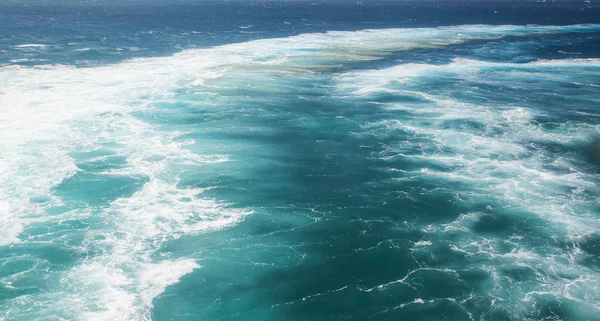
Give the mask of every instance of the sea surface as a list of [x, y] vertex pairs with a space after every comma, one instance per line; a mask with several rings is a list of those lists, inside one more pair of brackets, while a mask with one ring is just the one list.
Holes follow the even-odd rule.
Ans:
[[323, 320], [490, 320], [600, 320], [600, 3], [593, 1], [534, 2], [516, 1], [186, 1], [0, 1], [0, 321], [250, 320], [254, 321]]

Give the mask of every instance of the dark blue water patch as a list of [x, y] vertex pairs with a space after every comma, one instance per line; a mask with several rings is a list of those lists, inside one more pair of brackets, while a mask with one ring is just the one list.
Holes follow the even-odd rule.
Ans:
[[0, 300], [4, 301], [5, 300], [15, 299], [16, 298], [29, 295], [32, 295], [41, 291], [40, 289], [33, 287], [25, 288], [21, 287], [15, 288], [17, 287], [11, 286], [9, 287], [4, 285], [0, 285]]
[[515, 227], [515, 222], [508, 217], [501, 215], [487, 214], [489, 215], [483, 215], [473, 224], [472, 229], [476, 232], [485, 234], [488, 233], [493, 233], [504, 234], [508, 232]]
[[562, 90], [558, 86], [555, 92], [544, 91], [549, 90], [553, 86], [545, 86], [538, 96], [528, 99], [528, 104], [532, 107], [536, 107], [543, 111], [548, 111], [564, 119], [578, 120], [587, 119], [590, 117], [583, 114], [573, 113], [574, 110], [593, 113], [596, 112], [595, 104], [593, 95], [597, 95], [597, 92], [591, 92], [587, 95], [577, 90], [577, 94]]
[[409, 320], [416, 315], [419, 315], [419, 320], [428, 321], [435, 321], [440, 320], [439, 311], [445, 311], [441, 317], [441, 320], [469, 320], [469, 314], [456, 302], [448, 300], [440, 300], [432, 302], [410, 304], [398, 309], [389, 310], [375, 317], [370, 318], [370, 320]]
[[126, 176], [103, 174], [97, 174], [80, 172], [64, 180], [54, 188], [55, 195], [59, 196], [66, 200], [68, 206], [80, 207], [93, 206], [107, 206], [113, 201], [119, 198], [129, 197], [141, 188], [148, 179], [144, 177]]
[[423, 104], [430, 103], [430, 101], [418, 95], [414, 95], [401, 93], [383, 92], [380, 92], [368, 96], [362, 97], [357, 98], [358, 101], [365, 101], [372, 104], [375, 103], [383, 104], [390, 103], [407, 104], [411, 105], [416, 104]]
[[[199, 1], [188, 3], [93, 3], [30, 3], [26, 5], [6, 2], [1, 3], [0, 20], [5, 31], [0, 39], [3, 44], [0, 48], [8, 53], [0, 63], [7, 63], [11, 60], [22, 58], [22, 50], [12, 46], [22, 44], [39, 43], [58, 46], [52, 50], [36, 50], [30, 58], [37, 60], [42, 59], [53, 63], [72, 64], [85, 66], [116, 62], [136, 57], [165, 56], [188, 48], [205, 47], [234, 42], [241, 42], [260, 38], [283, 37], [304, 33], [332, 30], [353, 30], [370, 28], [409, 27], [428, 27], [444, 25], [477, 24], [552, 24], [599, 23], [598, 7], [590, 3], [574, 3], [482, 2], [464, 3], [427, 1], [418, 3], [401, 1], [338, 2], [320, 1], [315, 2], [295, 1], [276, 2], [266, 1], [229, 1], [224, 3], [216, 1]], [[103, 54], [82, 55], [79, 50], [87, 48]], [[252, 25], [251, 29], [240, 29], [240, 26]], [[47, 63], [29, 61], [25, 64]]]
[[[292, 233], [298, 233], [297, 231], [307, 228], [328, 217], [326, 213], [318, 211], [314, 209], [306, 209], [293, 207], [289, 206], [273, 206], [279, 209], [280, 212], [269, 213], [271, 212], [265, 212], [260, 208], [256, 208], [257, 215], [248, 216], [244, 221], [244, 226], [241, 226], [239, 231], [254, 239], [260, 238], [264, 242], [268, 242], [271, 237], [278, 242], [281, 242], [284, 235], [291, 236]], [[290, 215], [281, 215], [282, 213]]]
[[[530, 42], [522, 48], [528, 55], [536, 59], [563, 59], [586, 58], [598, 58], [594, 53], [600, 49], [600, 36], [594, 32], [584, 32], [582, 33], [571, 33], [562, 35], [546, 36], [532, 36], [528, 37]], [[510, 38], [505, 41], [510, 41], [515, 39]]]
[[511, 265], [511, 266], [500, 267], [500, 270], [502, 274], [510, 278], [514, 282], [525, 282], [536, 278], [537, 274], [535, 270], [528, 266]]
[[[64, 219], [53, 221], [32, 224], [26, 227], [19, 235], [22, 240], [30, 242], [53, 242], [60, 243], [68, 247], [80, 247], [85, 240], [87, 233], [91, 230], [105, 228], [107, 223], [97, 216], [91, 216], [74, 219]], [[92, 254], [90, 251], [88, 254]]]
[[47, 279], [47, 273], [50, 268], [54, 268], [50, 262], [38, 258], [34, 255], [22, 255], [18, 257], [6, 257], [0, 268], [0, 276], [4, 280], [0, 285], [0, 300], [4, 301], [26, 295], [32, 295], [48, 289], [50, 283]]
[[442, 129], [448, 129], [462, 132], [466, 132], [476, 134], [482, 134], [486, 132], [488, 127], [487, 124], [483, 123], [483, 122], [470, 119], [454, 119], [450, 120], [445, 120], [441, 122], [438, 126]]
[[[484, 239], [495, 239], [494, 251], [498, 254], [507, 254], [518, 251], [522, 248], [533, 248], [537, 249], [536, 253], [542, 255], [553, 255], [557, 249], [567, 252], [571, 252], [573, 250], [571, 246], [567, 244], [567, 240], [556, 236], [557, 228], [539, 218], [536, 214], [524, 212], [517, 216], [510, 217], [506, 214], [494, 214], [482, 215], [470, 224], [466, 225], [475, 235]], [[511, 241], [510, 236], [519, 236], [521, 239], [517, 242]], [[499, 226], [492, 225], [496, 222]]]
[[589, 257], [585, 258], [591, 263], [595, 263], [593, 264], [600, 268], [600, 234], [595, 234], [589, 235], [582, 239], [577, 242], [580, 249], [586, 253]]
[[595, 58], [599, 48], [598, 44], [600, 40], [597, 32], [567, 32], [566, 34], [526, 35], [517, 36], [509, 35], [499, 39], [478, 39], [465, 41], [464, 43], [447, 45], [440, 48], [419, 48], [407, 51], [396, 52], [377, 61], [363, 62], [359, 64], [352, 65], [353, 69], [377, 69], [383, 65], [392, 66], [411, 63], [442, 65], [448, 64], [457, 58], [465, 58], [482, 61], [501, 63], [527, 63], [543, 59], [562, 59]]
[[[566, 156], [571, 159], [576, 158], [581, 158], [585, 156], [587, 142], [583, 141], [577, 142], [578, 141], [564, 143], [560, 142], [544, 140], [538, 140], [534, 139], [525, 140], [523, 146], [528, 149], [533, 153], [543, 151], [547, 152], [549, 154], [555, 155], [555, 157], [562, 156]], [[562, 128], [549, 125], [559, 132]], [[568, 173], [567, 170], [569, 169], [562, 169], [564, 173]], [[548, 130], [547, 133], [552, 133], [552, 130]], [[551, 166], [550, 164], [545, 166]], [[543, 126], [547, 128], [549, 127]]]
[[32, 295], [48, 289], [50, 283], [47, 279], [47, 270], [54, 267], [44, 261], [31, 258], [11, 258], [10, 261], [4, 263], [0, 271], [5, 281], [0, 286], [0, 299], [7, 300], [26, 295]]
[[[417, 295], [415, 289], [401, 284], [397, 286], [403, 290], [394, 293], [388, 293], [384, 294], [371, 292], [366, 294], [363, 289], [350, 286], [319, 293], [304, 299], [293, 301], [281, 306], [282, 318], [289, 320], [302, 320], [315, 318], [325, 320], [382, 320], [381, 312], [386, 310], [382, 302], [385, 302], [389, 306], [397, 306], [410, 300], [409, 297]], [[321, 311], [319, 316], [316, 311]]]
[[421, 299], [426, 300], [431, 300], [447, 298], [461, 298], [469, 295], [471, 287], [463, 281], [459, 279], [459, 275], [453, 271], [429, 269], [425, 269], [423, 270], [418, 270], [410, 276], [410, 282], [416, 284]]
[[464, 44], [453, 46], [448, 46], [439, 51], [446, 51], [445, 55], [455, 55], [455, 57], [469, 57], [470, 59], [503, 63], [526, 63], [542, 59], [563, 59], [586, 58], [596, 58], [594, 52], [598, 51], [599, 35], [595, 32], [573, 32], [564, 34], [533, 34], [521, 36], [507, 36], [501, 39], [487, 40], [480, 40], [470, 41]]
[[[226, 264], [222, 264], [222, 270], [218, 272], [222, 277], [214, 279], [204, 279], [200, 276], [192, 274], [184, 276], [180, 282], [168, 288], [160, 298], [154, 302], [152, 320], [172, 320], [174, 316], [179, 320], [196, 320], [207, 317], [216, 320], [231, 320], [243, 317], [251, 317], [259, 320], [265, 318], [261, 311], [265, 310], [263, 291], [255, 285], [250, 285], [252, 274], [239, 274], [244, 272], [232, 269]], [[236, 273], [241, 276], [245, 276], [241, 283], [234, 283], [226, 275]], [[254, 290], [247, 300], [238, 300], [240, 294], [250, 294], [248, 290], [252, 286]], [[186, 293], [185, 299], [178, 299], [170, 293]], [[220, 291], [225, 291], [229, 294], [215, 298], [212, 294]], [[203, 269], [213, 272], [213, 267], [207, 266]]]
[[476, 297], [465, 301], [462, 306], [470, 311], [475, 316], [479, 316], [480, 319], [494, 321], [505, 321], [514, 320], [518, 314], [514, 312], [515, 307], [509, 303], [504, 302], [488, 297]]
[[76, 162], [76, 166], [81, 170], [87, 172], [105, 172], [122, 168], [127, 165], [127, 158], [124, 156], [113, 155], [94, 159], [87, 161]]
[[[463, 252], [457, 251], [451, 246], [454, 241], [461, 242], [461, 237], [456, 235], [453, 241], [450, 241], [453, 235], [446, 235], [447, 239], [442, 240], [437, 238], [433, 235], [425, 232], [423, 238], [420, 242], [425, 242], [425, 244], [421, 244], [417, 242], [411, 242], [411, 250], [413, 259], [417, 262], [420, 267], [426, 268], [455, 269], [458, 274], [466, 266], [473, 265], [473, 263], [478, 264], [479, 262], [483, 263], [484, 260], [479, 260]], [[480, 288], [485, 288], [486, 277], [482, 276], [472, 276], [467, 273], [467, 277], [473, 281], [469, 285], [474, 287], [473, 291]]]
[[584, 148], [586, 156], [586, 160], [591, 163], [594, 164], [600, 164], [600, 136], [596, 135], [594, 135], [586, 142], [584, 144]]
[[[596, 156], [597, 151], [594, 142], [593, 138], [565, 143], [556, 142], [545, 140], [526, 140], [523, 145], [533, 154], [543, 152], [555, 158], [560, 158], [576, 166], [586, 174], [591, 175], [600, 173], [600, 169], [598, 166], [598, 160]], [[567, 168], [558, 164], [547, 162], [542, 167], [554, 173], [564, 175], [578, 173], [571, 168]], [[586, 193], [594, 192], [593, 189], [588, 189]]]
[[[194, 171], [185, 172], [180, 175], [179, 188], [207, 188], [201, 195], [211, 199], [225, 199], [231, 202], [233, 206], [251, 208], [265, 206], [285, 205], [284, 198], [290, 195], [303, 193], [303, 188], [287, 181], [288, 173], [291, 165], [287, 165], [260, 157], [244, 157], [223, 163], [206, 165], [202, 166], [202, 170], [198, 172]], [[254, 149], [252, 153], [258, 153]]]
[[128, 164], [127, 157], [120, 155], [110, 147], [119, 147], [119, 145], [114, 145], [108, 144], [102, 148], [96, 149], [89, 151], [75, 151], [70, 153], [69, 155], [74, 158], [76, 166], [84, 173], [95, 173], [99, 174], [103, 173], [107, 173], [113, 170], [123, 169]]
[[545, 295], [541, 294], [536, 296], [536, 300], [532, 307], [523, 317], [536, 320], [560, 320], [571, 321], [581, 320], [579, 313], [583, 312], [579, 304], [567, 299], [558, 299], [550, 294]]
[[25, 257], [15, 258], [11, 259], [3, 263], [0, 269], [0, 277], [4, 278], [13, 275], [26, 271], [31, 270], [35, 268], [40, 265], [43, 267], [45, 265], [40, 261], [28, 256], [23, 256]]
[[[401, 277], [400, 273], [406, 274], [408, 270], [405, 270], [407, 262], [414, 262], [410, 255], [409, 247], [404, 244], [406, 239], [417, 241], [422, 238], [421, 234], [412, 232], [408, 233], [393, 229], [385, 238], [380, 234], [386, 227], [393, 227], [388, 223], [369, 222], [369, 214], [373, 210], [364, 210], [365, 221], [356, 221], [357, 227], [347, 226], [347, 221], [343, 218], [348, 214], [357, 215], [356, 209], [349, 209], [338, 212], [339, 219], [322, 224], [318, 229], [312, 228], [308, 229], [302, 228], [290, 229], [291, 226], [282, 224], [281, 230], [285, 230], [275, 235], [270, 234], [276, 225], [271, 229], [260, 228], [256, 230], [250, 229], [250, 235], [255, 235], [250, 241], [254, 239], [270, 244], [274, 243], [260, 236], [282, 237], [281, 241], [290, 242], [294, 237], [298, 239], [290, 244], [306, 243], [306, 245], [295, 249], [294, 258], [299, 253], [321, 253], [316, 257], [311, 259], [311, 263], [289, 269], [282, 269], [276, 273], [285, 273], [280, 278], [273, 280], [272, 273], [267, 273], [264, 280], [244, 291], [252, 291], [260, 296], [262, 289], [275, 289], [291, 300], [301, 299], [301, 295], [309, 295], [315, 291], [331, 289], [334, 284], [327, 285], [327, 289], [321, 284], [325, 280], [332, 280], [324, 282], [339, 282], [345, 280], [359, 280], [374, 285], [384, 281], [373, 276], [381, 276], [388, 275], [387, 280], [393, 280], [395, 276]], [[226, 242], [226, 247], [235, 249], [242, 245], [241, 251], [245, 254], [232, 255], [233, 261], [238, 261], [242, 258], [255, 257], [256, 253], [261, 253], [252, 249], [257, 246], [246, 245], [249, 239], [244, 239], [243, 243], [236, 245], [236, 241], [226, 241], [226, 238], [221, 238], [213, 233], [210, 237], [206, 237], [202, 244], [214, 244], [214, 239], [221, 239]], [[240, 229], [247, 229], [249, 224], [263, 225], [262, 221], [270, 222], [270, 218], [258, 219], [262, 215], [258, 213], [246, 219], [243, 223], [231, 230], [219, 232], [225, 234], [240, 235]], [[324, 277], [319, 275], [309, 276], [319, 270], [323, 273], [339, 273], [343, 266], [347, 266], [351, 262], [365, 262], [365, 266], [358, 269], [348, 269], [349, 276], [344, 278], [330, 277]], [[234, 315], [248, 307], [232, 308], [229, 304], [228, 309], [212, 306], [209, 310], [219, 310], [203, 312], [205, 316], [222, 316], [227, 313]], [[225, 264], [230, 260], [227, 256], [227, 249], [217, 248], [210, 246], [202, 251], [201, 257], [210, 256], [210, 252], [219, 253], [219, 265]], [[193, 291], [193, 295], [189, 299], [198, 303], [192, 304], [187, 303], [185, 305], [206, 306], [208, 300], [206, 291]], [[286, 285], [282, 289], [276, 285], [285, 285], [283, 279], [287, 282], [295, 280], [314, 280], [312, 284], [302, 285]], [[197, 271], [204, 281], [212, 278], [215, 272], [210, 269], [203, 269]], [[224, 284], [239, 282], [228, 278], [229, 281], [221, 280], [215, 280], [214, 285], [220, 284], [221, 291]], [[369, 230], [373, 229], [376, 234], [366, 233], [368, 234], [358, 233], [363, 229], [358, 226], [363, 226]], [[398, 294], [394, 296], [410, 300], [414, 293], [409, 295], [405, 291], [404, 295]], [[262, 265], [252, 267], [254, 276], [258, 275]], [[165, 300], [171, 304], [176, 304], [170, 301], [168, 291], [159, 301]], [[272, 262], [272, 253], [267, 253], [263, 259]], [[235, 272], [231, 270], [228, 275], [239, 275], [244, 280], [242, 272]], [[179, 284], [172, 287], [172, 291], [182, 291]], [[386, 264], [377, 264], [378, 258], [385, 259]], [[199, 262], [206, 268], [209, 260]], [[378, 241], [385, 240], [387, 236], [390, 240], [378, 245]], [[390, 251], [399, 251], [398, 254], [388, 255]], [[265, 301], [264, 303], [256, 302], [260, 306], [264, 307], [266, 302], [273, 302]], [[322, 303], [318, 301], [309, 306], [317, 306]], [[177, 240], [173, 242], [181, 244], [186, 241]], [[202, 284], [197, 287], [207, 289], [206, 285]], [[255, 258], [250, 262], [261, 262]], [[372, 301], [376, 306], [383, 304]], [[282, 217], [288, 217], [293, 214], [289, 213]], [[339, 265], [339, 269], [330, 267]], [[236, 292], [240, 293], [240, 288], [236, 288]], [[271, 269], [268, 264], [264, 269]], [[398, 259], [390, 261], [389, 257]], [[273, 294], [278, 298], [282, 295]], [[363, 260], [358, 258], [369, 257]], [[396, 264], [401, 269], [395, 268]], [[185, 282], [190, 282], [188, 277]], [[161, 305], [163, 309], [168, 307]], [[197, 241], [191, 244], [198, 244]], [[307, 251], [310, 247], [313, 250]], [[240, 252], [237, 249], [234, 253]], [[262, 248], [259, 243], [258, 248]], [[369, 246], [374, 248], [369, 250]], [[190, 285], [180, 285], [186, 287]]]
[[[241, 253], [231, 257], [235, 259], [230, 261], [227, 249], [219, 249], [219, 260], [212, 263], [213, 259], [205, 259], [201, 261], [203, 268], [186, 277], [187, 285], [179, 283], [166, 291], [183, 291], [180, 287], [185, 287], [190, 295], [184, 300], [192, 303], [183, 303], [187, 306], [202, 306], [207, 308], [203, 311], [198, 309], [204, 317], [218, 318], [230, 315], [243, 314], [256, 308], [260, 309], [279, 310], [279, 304], [285, 310], [290, 309], [283, 305], [288, 301], [300, 301], [304, 295], [308, 296], [319, 293], [314, 291], [321, 291], [328, 292], [333, 285], [324, 283], [330, 283], [331, 278], [322, 278], [328, 274], [333, 273], [337, 270], [320, 265], [318, 258], [311, 259], [300, 267], [293, 266], [286, 268], [260, 264], [252, 264], [252, 262], [261, 263], [256, 257], [259, 249], [269, 250], [266, 246], [246, 246], [232, 253]], [[247, 294], [253, 293], [251, 301], [225, 306], [210, 304], [215, 300], [210, 293], [212, 288], [223, 290], [227, 287], [228, 293]], [[349, 300], [358, 300], [356, 294], [361, 292], [351, 285]], [[297, 249], [289, 253], [283, 252], [279, 255], [284, 259], [290, 256], [294, 258], [298, 256]], [[167, 292], [157, 301], [161, 301], [182, 306], [171, 301]], [[307, 300], [309, 306], [321, 305], [323, 300], [315, 299]], [[307, 280], [314, 280], [309, 284], [289, 282], [300, 278]], [[268, 251], [263, 254], [265, 259], [272, 262], [273, 251]], [[337, 263], [342, 265], [353, 258], [343, 258]], [[275, 302], [271, 301], [270, 294], [280, 297]], [[245, 261], [244, 256], [252, 259], [244, 264], [234, 262]], [[408, 252], [404, 249], [404, 258], [409, 259]], [[377, 268], [371, 266], [367, 260], [364, 267]], [[366, 271], [363, 277], [372, 278]], [[411, 296], [404, 294], [403, 298], [407, 299]], [[234, 298], [221, 297], [228, 301]], [[338, 305], [335, 310], [341, 309], [342, 305]], [[322, 275], [313, 273], [320, 270]], [[256, 281], [256, 276], [264, 276]], [[247, 273], [251, 273], [253, 277], [249, 278]], [[251, 271], [243, 266], [252, 267]], [[272, 273], [282, 274], [276, 277]], [[232, 280], [231, 275], [237, 275]], [[235, 243], [229, 246], [235, 247]], [[301, 301], [296, 305], [302, 305]]]
[[60, 243], [34, 243], [22, 243], [14, 244], [9, 248], [4, 247], [0, 248], [0, 253], [5, 257], [13, 257], [24, 256], [44, 261], [52, 265], [52, 269], [60, 270], [68, 268], [77, 261], [85, 257], [86, 253], [79, 248], [75, 247], [66, 247]]
[[[235, 140], [257, 138], [261, 135], [273, 136], [273, 127], [280, 126], [299, 126], [306, 125], [307, 116], [317, 110], [319, 106], [325, 106], [322, 102], [315, 102], [306, 98], [301, 102], [292, 103], [293, 99], [288, 98], [282, 99], [280, 94], [274, 94], [262, 93], [256, 96], [248, 95], [246, 100], [240, 98], [238, 93], [228, 93], [237, 99], [230, 102], [225, 99], [220, 103], [215, 104], [208, 101], [212, 98], [201, 95], [189, 95], [187, 102], [172, 103], [168, 102], [157, 104], [146, 110], [132, 113], [136, 118], [149, 123], [159, 125], [161, 129], [167, 130], [174, 125], [189, 126], [197, 133], [202, 132], [193, 138], [211, 139], [222, 139], [226, 137]], [[220, 92], [220, 99], [229, 94]], [[194, 132], [186, 137], [194, 137]]]

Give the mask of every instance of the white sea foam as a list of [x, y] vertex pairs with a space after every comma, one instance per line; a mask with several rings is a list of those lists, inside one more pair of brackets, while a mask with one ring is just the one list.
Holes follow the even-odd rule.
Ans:
[[[3, 113], [0, 117], [1, 150], [0, 155], [0, 195], [5, 195], [0, 217], [3, 236], [1, 245], [17, 242], [24, 225], [58, 218], [44, 215], [44, 209], [61, 204], [61, 200], [53, 196], [52, 189], [79, 170], [70, 153], [96, 150], [109, 143], [113, 152], [128, 159], [126, 166], [99, 174], [140, 177], [147, 177], [151, 180], [133, 197], [115, 200], [102, 214], [106, 222], [106, 231], [89, 230], [87, 247], [102, 248], [102, 255], [91, 257], [62, 276], [63, 286], [59, 293], [40, 294], [38, 298], [13, 300], [13, 313], [27, 316], [27, 305], [33, 300], [45, 305], [40, 307], [42, 315], [61, 315], [69, 319], [102, 320], [149, 320], [153, 298], [184, 275], [199, 267], [193, 259], [164, 260], [155, 262], [149, 257], [164, 241], [188, 234], [221, 228], [235, 223], [248, 212], [227, 210], [226, 206], [200, 197], [202, 190], [176, 188], [177, 178], [171, 176], [174, 166], [195, 166], [228, 160], [225, 155], [201, 155], [185, 149], [188, 142], [173, 142], [182, 133], [157, 130], [127, 113], [136, 109], [131, 102], [143, 95], [163, 96], [179, 86], [189, 73], [180, 76], [167, 64], [152, 60], [149, 66], [134, 60], [123, 65], [84, 69], [59, 66], [35, 68], [5, 68], [0, 71], [0, 77], [7, 86], [3, 89], [0, 101]], [[81, 210], [67, 213], [73, 219], [86, 219], [92, 212]], [[48, 198], [48, 204], [36, 205], [29, 200], [39, 196]], [[182, 64], [179, 70], [188, 68]]]
[[533, 65], [551, 65], [549, 66], [555, 65], [562, 66], [560, 65], [569, 66], [575, 65], [578, 66], [600, 66], [600, 58], [574, 58], [570, 59], [550, 59], [540, 60], [528, 63], [528, 64]]
[[[489, 62], [455, 58], [451, 63], [443, 65], [405, 64], [386, 69], [350, 72], [338, 76], [338, 95], [345, 97], [359, 97], [363, 100], [376, 99], [381, 92], [421, 99], [418, 103], [406, 102], [383, 103], [378, 106], [392, 110], [400, 110], [411, 115], [397, 119], [362, 124], [363, 130], [371, 135], [399, 132], [416, 138], [399, 142], [382, 153], [381, 158], [385, 160], [399, 158], [419, 164], [443, 166], [452, 170], [438, 170], [427, 167], [400, 175], [410, 180], [428, 180], [435, 182], [462, 183], [456, 185], [457, 201], [486, 205], [491, 212], [493, 206], [502, 210], [520, 212], [519, 220], [538, 219], [548, 225], [540, 226], [538, 233], [550, 239], [549, 244], [533, 246], [521, 237], [506, 238], [481, 235], [475, 232], [476, 224], [490, 214], [480, 213], [466, 213], [446, 224], [425, 226], [422, 231], [447, 243], [452, 251], [469, 257], [484, 258], [495, 264], [484, 268], [493, 277], [495, 285], [490, 291], [491, 297], [502, 297], [513, 305], [510, 309], [518, 318], [523, 309], [531, 308], [522, 302], [536, 303], [536, 297], [545, 295], [557, 300], [571, 300], [592, 311], [600, 311], [598, 289], [600, 273], [580, 262], [588, 255], [579, 249], [578, 242], [588, 236], [600, 233], [600, 220], [595, 212], [599, 176], [578, 167], [578, 160], [570, 155], [557, 156], [540, 148], [532, 149], [532, 142], [550, 143], [565, 146], [583, 143], [600, 130], [599, 125], [566, 120], [551, 129], [544, 128], [535, 119], [540, 116], [547, 116], [544, 111], [523, 106], [505, 106], [492, 103], [481, 105], [458, 100], [443, 94], [423, 92], [417, 87], [410, 85], [429, 79], [459, 78], [464, 80], [494, 84], [489, 78], [498, 77], [503, 79], [502, 85], [510, 85], [510, 79], [520, 80], [523, 75], [545, 81], [572, 83], [572, 75], [594, 71], [599, 59], [573, 59], [547, 60], [521, 64]], [[519, 282], [503, 274], [503, 268], [519, 267], [533, 271], [529, 286], [536, 290], [524, 293]], [[448, 121], [463, 122], [469, 120], [477, 127], [447, 126]], [[553, 242], [573, 242], [573, 247], [559, 248]], [[556, 68], [571, 69], [578, 72], [556, 72]], [[533, 76], [513, 72], [526, 69]], [[480, 269], [481, 260], [475, 260], [474, 269]], [[577, 276], [586, 282], [573, 281], [573, 276]]]
[[192, 260], [184, 260], [165, 262], [157, 264], [153, 264], [148, 266], [140, 272], [138, 279], [140, 284], [140, 291], [142, 295], [141, 299], [144, 304], [148, 306], [152, 306], [152, 300], [164, 291], [167, 286], [176, 283], [182, 275], [189, 274], [192, 270], [201, 267]]
[[414, 245], [418, 247], [423, 247], [430, 246], [432, 243], [429, 241], [419, 241], [414, 244]]
[[0, 246], [18, 242], [18, 235], [22, 230], [22, 226], [18, 219], [13, 216], [10, 211], [10, 207], [7, 201], [0, 200], [0, 230], [2, 231], [2, 235], [0, 237]]
[[[109, 221], [114, 221], [115, 227], [90, 233], [88, 241], [91, 247], [100, 245], [111, 250], [108, 255], [91, 258], [71, 271], [65, 279], [69, 281], [65, 286], [76, 290], [81, 287], [97, 289], [95, 295], [78, 299], [79, 309], [86, 314], [86, 319], [97, 320], [150, 320], [149, 312], [154, 298], [184, 275], [200, 266], [192, 259], [167, 260], [154, 264], [151, 256], [164, 241], [199, 232], [218, 229], [234, 224], [250, 212], [228, 209], [221, 204], [201, 198], [202, 189], [179, 189], [175, 185], [154, 180], [144, 185], [142, 190], [130, 197], [116, 200], [103, 214]], [[139, 272], [133, 275], [125, 272], [130, 270]]]
[[19, 45], [15, 45], [14, 47], [19, 48], [41, 48], [46, 47], [49, 45], [41, 44], [23, 44]]

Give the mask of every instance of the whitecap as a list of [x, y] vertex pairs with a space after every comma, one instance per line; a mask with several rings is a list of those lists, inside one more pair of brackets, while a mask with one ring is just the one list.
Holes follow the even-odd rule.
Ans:
[[48, 47], [48, 45], [42, 44], [22, 44], [20, 45], [14, 45], [15, 48], [41, 48]]

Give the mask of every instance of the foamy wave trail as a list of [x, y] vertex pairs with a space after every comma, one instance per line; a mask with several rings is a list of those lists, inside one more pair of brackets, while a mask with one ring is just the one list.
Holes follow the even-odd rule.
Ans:
[[[588, 264], [596, 254], [590, 250], [600, 232], [600, 218], [597, 211], [599, 172], [595, 165], [581, 160], [581, 151], [600, 130], [600, 119], [571, 117], [572, 109], [557, 110], [547, 105], [552, 97], [569, 99], [571, 104], [583, 109], [593, 107], [600, 96], [598, 91], [587, 91], [587, 95], [573, 96], [573, 85], [577, 79], [585, 79], [576, 85], [584, 92], [600, 79], [600, 61], [595, 59], [543, 60], [527, 63], [502, 63], [457, 59], [444, 65], [405, 64], [385, 69], [354, 72], [338, 75], [338, 94], [370, 101], [385, 96], [387, 101], [381, 105], [399, 118], [361, 124], [365, 131], [359, 135], [396, 135], [402, 137], [377, 155], [389, 165], [385, 170], [400, 173], [394, 180], [402, 182], [420, 182], [424, 186], [444, 182], [440, 186], [423, 193], [445, 193], [470, 210], [443, 224], [422, 226], [425, 238], [415, 244], [414, 251], [423, 251], [422, 245], [434, 257], [450, 250], [469, 262], [463, 270], [482, 270], [491, 275], [493, 285], [487, 293], [492, 300], [488, 313], [516, 319], [536, 319], [547, 313], [552, 317], [593, 318], [600, 311], [598, 289], [600, 274], [596, 266]], [[401, 283], [410, 285], [415, 270], [402, 279], [380, 285], [370, 290], [384, 291]], [[530, 312], [541, 306], [552, 310], [557, 304], [565, 304], [556, 314], [547, 311], [537, 314]], [[479, 299], [471, 293], [460, 302], [453, 301], [462, 308]], [[440, 86], [426, 92], [421, 87], [432, 82]], [[529, 101], [532, 91], [540, 103]], [[406, 172], [406, 163], [415, 164]], [[455, 270], [442, 272], [456, 274]]]
[[[565, 118], [557, 107], [526, 100], [531, 91], [573, 99], [582, 106], [592, 106], [599, 98], [596, 85], [600, 71], [597, 60], [546, 60], [523, 64], [457, 59], [448, 64], [402, 64], [389, 68], [348, 72], [347, 69], [376, 62], [389, 63], [395, 54], [422, 49], [440, 49], [476, 41], [599, 31], [599, 25], [551, 26], [471, 26], [326, 32], [183, 51], [170, 57], [133, 59], [119, 64], [89, 68], [52, 65], [37, 67], [1, 66], [0, 72], [0, 164], [0, 286], [4, 294], [0, 303], [0, 317], [9, 320], [152, 320], [154, 303], [166, 290], [202, 268], [203, 243], [177, 247], [177, 241], [236, 226], [253, 212], [262, 212], [271, 224], [287, 232], [319, 222], [317, 207], [343, 209], [333, 203], [345, 198], [310, 198], [318, 204], [290, 205], [298, 196], [348, 173], [311, 173], [294, 176], [296, 166], [317, 149], [297, 145], [300, 138], [334, 145], [336, 137], [365, 146], [381, 146], [363, 161], [382, 160], [391, 178], [359, 185], [344, 192], [365, 200], [370, 188], [405, 188], [402, 182], [411, 181], [424, 187], [409, 197], [438, 193], [455, 195], [454, 201], [475, 209], [437, 224], [416, 219], [404, 225], [424, 235], [410, 252], [429, 251], [433, 257], [449, 249], [460, 254], [466, 265], [421, 262], [403, 278], [375, 285], [347, 286], [267, 305], [275, 309], [346, 291], [371, 296], [376, 290], [395, 297], [397, 283], [416, 288], [424, 275], [463, 281], [465, 271], [475, 270], [493, 277], [487, 291], [435, 298], [421, 293], [377, 313], [388, 313], [417, 304], [448, 304], [468, 313], [482, 315], [481, 305], [515, 319], [534, 313], [536, 305], [565, 300], [584, 317], [598, 312], [600, 272], [580, 262], [590, 255], [584, 243], [600, 234], [600, 222], [594, 207], [598, 196], [598, 171], [576, 157], [577, 149], [599, 130], [597, 118]], [[301, 253], [304, 243], [290, 240], [280, 261], [257, 263], [250, 259], [263, 253], [261, 242], [247, 254], [250, 268], [300, 266], [307, 255]], [[539, 237], [525, 227], [504, 238], [494, 232], [491, 221], [540, 223]], [[309, 219], [277, 216], [299, 206]], [[293, 185], [300, 192], [280, 202], [278, 192]], [[360, 126], [323, 131], [329, 124], [346, 121]], [[322, 106], [323, 100], [332, 106], [358, 104], [363, 111]], [[513, 282], [508, 273], [523, 271], [525, 283]], [[282, 128], [298, 130], [282, 143]], [[569, 96], [570, 85], [589, 95]], [[274, 178], [268, 188], [257, 183], [269, 175]], [[275, 200], [273, 204], [255, 205], [246, 195], [265, 202]], [[302, 185], [316, 177], [325, 180], [311, 187]], [[373, 105], [383, 111], [363, 116]], [[231, 240], [244, 239], [248, 232], [232, 235]], [[278, 254], [281, 246], [275, 243], [271, 251]], [[272, 170], [287, 166], [283, 174]]]

